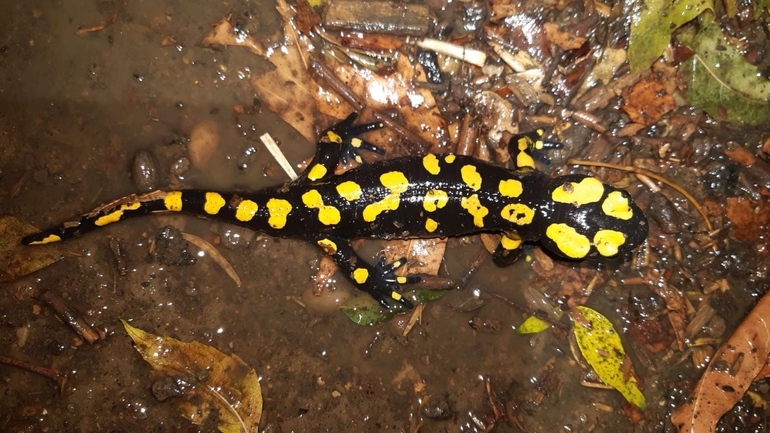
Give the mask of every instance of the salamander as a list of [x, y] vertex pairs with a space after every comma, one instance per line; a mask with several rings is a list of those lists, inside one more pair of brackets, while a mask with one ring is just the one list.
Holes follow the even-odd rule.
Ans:
[[524, 242], [537, 242], [556, 255], [570, 259], [581, 259], [591, 256], [609, 257], [630, 252], [645, 241], [648, 230], [645, 216], [626, 191], [617, 189], [590, 176], [577, 174], [552, 178], [535, 169], [530, 151], [543, 145], [536, 134], [513, 137], [509, 145], [516, 168], [510, 169], [469, 157], [449, 153], [402, 157], [362, 164], [340, 175], [333, 174], [338, 163], [352, 157], [360, 163], [362, 150], [384, 153], [381, 149], [359, 138], [365, 133], [383, 126], [377, 123], [354, 124], [355, 114], [322, 133], [314, 158], [299, 178], [286, 184], [247, 194], [201, 190], [158, 191], [125, 197], [102, 206], [76, 219], [22, 239], [24, 245], [45, 244], [64, 240], [134, 216], [157, 213], [186, 212], [236, 224], [274, 236], [298, 238], [314, 243], [331, 257], [354, 286], [370, 295], [387, 309], [394, 301], [410, 308], [412, 304], [399, 293], [399, 286], [420, 281], [418, 276], [396, 277], [394, 270], [405, 263], [404, 258], [386, 264], [383, 258], [373, 265], [359, 257], [348, 242], [355, 238], [392, 239], [445, 237], [487, 232], [503, 234], [493, 255], [494, 264], [505, 266], [515, 261]]

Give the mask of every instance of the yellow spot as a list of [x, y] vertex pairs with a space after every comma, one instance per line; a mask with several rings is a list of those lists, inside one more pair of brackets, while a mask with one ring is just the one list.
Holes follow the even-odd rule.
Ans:
[[516, 157], [516, 164], [517, 168], [530, 168], [535, 169], [535, 162], [533, 158], [528, 153], [524, 152], [519, 152]]
[[430, 174], [435, 175], [439, 174], [440, 170], [439, 161], [435, 154], [427, 154], [423, 159], [423, 166]]
[[385, 173], [379, 177], [382, 185], [390, 189], [392, 193], [396, 194], [400, 194], [404, 192], [408, 189], [409, 183], [403, 172], [394, 171], [392, 172]]
[[562, 223], [556, 223], [548, 226], [546, 230], [546, 236], [555, 243], [561, 253], [567, 257], [576, 259], [585, 257], [589, 253], [591, 245], [587, 237], [577, 232], [574, 228]]
[[367, 280], [369, 276], [369, 272], [367, 269], [363, 268], [359, 268], [355, 270], [354, 270], [352, 274], [352, 276], [355, 282], [359, 284], [364, 284]]
[[320, 164], [315, 164], [308, 173], [307, 178], [312, 181], [318, 180], [322, 178], [326, 175], [327, 171], [326, 167]]
[[363, 219], [367, 222], [373, 222], [381, 212], [392, 210], [396, 210], [399, 206], [400, 202], [400, 195], [408, 189], [409, 183], [403, 173], [395, 171], [382, 174], [379, 179], [382, 185], [389, 189], [390, 193], [381, 200], [370, 204], [365, 207], [363, 213]]
[[519, 248], [522, 243], [522, 239], [516, 239], [506, 236], [508, 235], [503, 235], [501, 239], [500, 243], [503, 248], [507, 250], [515, 250]]
[[316, 242], [323, 249], [326, 254], [331, 255], [335, 254], [337, 251], [337, 247], [336, 243], [328, 239], [323, 239]]
[[322, 196], [317, 190], [313, 189], [303, 194], [302, 199], [304, 204], [309, 208], [319, 210], [318, 217], [319, 221], [326, 225], [334, 225], [339, 223], [342, 218], [338, 209], [332, 206], [324, 205]]
[[268, 224], [275, 229], [282, 229], [286, 224], [288, 215], [292, 209], [292, 205], [287, 201], [283, 199], [279, 199], [271, 198], [266, 205], [269, 213]]
[[477, 171], [475, 166], [471, 165], [464, 165], [461, 170], [461, 175], [463, 180], [471, 189], [475, 190], [479, 190], [481, 186], [482, 180], [480, 175]]
[[428, 191], [423, 201], [423, 206], [425, 210], [429, 212], [433, 212], [444, 207], [448, 201], [448, 196], [446, 192], [437, 189], [433, 189]]
[[526, 204], [510, 204], [505, 206], [501, 212], [501, 216], [506, 220], [518, 225], [525, 225], [530, 224], [533, 220], [535, 213], [535, 211]]
[[488, 214], [488, 208], [482, 205], [477, 194], [473, 194], [472, 196], [466, 198], [462, 198], [461, 203], [462, 208], [468, 211], [474, 218], [474, 224], [476, 227], [483, 228], [484, 226], [483, 218]]
[[598, 180], [588, 176], [578, 183], [574, 182], [568, 182], [555, 189], [552, 194], [552, 199], [557, 202], [561, 203], [572, 204], [576, 206], [598, 202], [604, 193], [605, 186]]
[[39, 241], [36, 241], [30, 242], [30, 245], [41, 245], [61, 241], [61, 237], [57, 235], [53, 234], [50, 234], [43, 239]]
[[396, 195], [391, 194], [379, 201], [366, 206], [363, 212], [364, 221], [369, 222], [373, 222], [381, 212], [391, 210], [396, 210], [398, 207], [401, 199]]
[[310, 208], [314, 209], [319, 208], [323, 206], [323, 199], [321, 195], [317, 190], [313, 189], [303, 194], [302, 197], [303, 203]]
[[399, 301], [403, 298], [402, 297], [398, 292], [392, 291], [391, 294], [391, 298], [395, 300], [395, 301]]
[[117, 210], [95, 220], [94, 223], [97, 226], [103, 226], [119, 221], [123, 215], [123, 210]]
[[499, 190], [502, 196], [507, 197], [515, 198], [520, 196], [523, 191], [522, 183], [518, 180], [512, 179], [500, 181], [499, 186]]
[[343, 141], [341, 136], [332, 131], [327, 131], [327, 136], [331, 143], [340, 143]]
[[621, 232], [610, 230], [599, 230], [594, 237], [594, 244], [598, 251], [602, 256], [609, 257], [616, 255], [620, 246], [624, 244], [626, 240], [626, 236]]
[[351, 141], [351, 145], [356, 148], [360, 148], [362, 141], [360, 138], [353, 138]]
[[124, 203], [116, 210], [95, 220], [94, 223], [97, 226], [102, 226], [110, 224], [119, 221], [123, 216], [125, 210], [135, 210], [141, 208], [141, 202], [134, 202], [130, 203]]
[[451, 164], [455, 161], [456, 157], [454, 154], [447, 154], [444, 158], [444, 159], [447, 164]]
[[425, 225], [426, 230], [431, 233], [435, 231], [438, 227], [438, 223], [434, 220], [430, 218], [427, 218]]
[[239, 203], [235, 213], [235, 216], [237, 220], [245, 222], [250, 221], [254, 216], [258, 210], [258, 205], [254, 201], [250, 200], [244, 200]]
[[361, 187], [356, 183], [352, 181], [347, 181], [340, 184], [336, 187], [337, 191], [341, 197], [348, 201], [352, 201], [357, 200], [361, 197], [362, 193]]
[[519, 151], [526, 151], [530, 146], [532, 142], [532, 140], [527, 136], [522, 136], [518, 139], [517, 143], [517, 147]]
[[182, 191], [174, 191], [168, 193], [164, 198], [164, 205], [168, 211], [182, 211]]
[[406, 284], [407, 282], [407, 278], [402, 276], [398, 276], [396, 280], [398, 284]]
[[609, 216], [624, 220], [630, 220], [633, 216], [633, 212], [628, 199], [619, 191], [614, 191], [609, 194], [602, 204], [602, 209], [605, 214]]
[[221, 208], [225, 205], [225, 201], [221, 195], [217, 193], [213, 192], [207, 192], [205, 195], [204, 211], [208, 214], [213, 215], [217, 214]]

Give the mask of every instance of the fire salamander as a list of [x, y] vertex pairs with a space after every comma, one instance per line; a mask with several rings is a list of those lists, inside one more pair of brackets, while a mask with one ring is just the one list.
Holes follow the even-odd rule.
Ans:
[[135, 216], [164, 212], [187, 212], [237, 224], [275, 236], [298, 238], [313, 242], [332, 258], [355, 287], [369, 294], [387, 309], [391, 300], [410, 308], [412, 304], [398, 293], [399, 285], [420, 281], [418, 276], [396, 277], [393, 271], [406, 262], [403, 258], [388, 265], [383, 258], [373, 266], [359, 257], [348, 242], [355, 238], [393, 239], [442, 237], [491, 232], [504, 235], [492, 257], [497, 266], [509, 265], [517, 259], [522, 242], [538, 242], [555, 254], [572, 260], [596, 255], [606, 257], [629, 252], [645, 241], [648, 229], [645, 216], [626, 191], [616, 189], [590, 176], [572, 175], [553, 178], [535, 170], [529, 151], [542, 145], [538, 135], [513, 137], [509, 146], [517, 168], [513, 171], [469, 157], [451, 154], [431, 154], [379, 161], [361, 165], [340, 175], [333, 175], [338, 162], [351, 157], [361, 162], [359, 150], [384, 152], [359, 137], [364, 133], [383, 126], [379, 124], [354, 125], [355, 114], [323, 133], [313, 160], [301, 177], [285, 185], [245, 194], [197, 190], [161, 191], [125, 197], [103, 206], [75, 220], [23, 239], [25, 245], [45, 244], [60, 241]]

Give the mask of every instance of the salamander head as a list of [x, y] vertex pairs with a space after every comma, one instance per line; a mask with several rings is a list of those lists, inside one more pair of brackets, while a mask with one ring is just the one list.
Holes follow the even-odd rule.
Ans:
[[554, 208], [551, 221], [544, 225], [540, 240], [543, 245], [556, 254], [569, 258], [580, 259], [591, 256], [609, 257], [630, 252], [646, 240], [648, 229], [647, 220], [640, 208], [635, 204], [627, 192], [602, 183], [596, 179], [588, 176], [576, 175], [554, 179], [553, 185], [550, 190]]

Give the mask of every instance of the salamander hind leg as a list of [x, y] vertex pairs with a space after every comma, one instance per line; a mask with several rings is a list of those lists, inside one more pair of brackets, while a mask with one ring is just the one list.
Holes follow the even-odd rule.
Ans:
[[354, 112], [341, 122], [324, 131], [319, 139], [315, 157], [308, 167], [305, 176], [312, 181], [326, 180], [332, 176], [339, 162], [346, 164], [350, 158], [359, 163], [363, 162], [359, 151], [368, 151], [384, 155], [384, 150], [360, 138], [363, 134], [383, 127], [382, 123], [378, 122], [355, 125], [353, 124], [358, 114]]
[[381, 258], [375, 265], [371, 265], [365, 261], [357, 254], [346, 240], [337, 238], [325, 237], [320, 237], [315, 241], [321, 249], [334, 260], [340, 270], [356, 288], [369, 294], [385, 309], [391, 309], [391, 302], [395, 302], [407, 308], [413, 308], [412, 303], [398, 292], [401, 285], [415, 283], [420, 281], [420, 276], [413, 276], [400, 277], [395, 275], [395, 270], [406, 263], [406, 259], [402, 258], [390, 264], [386, 263], [385, 258]]

